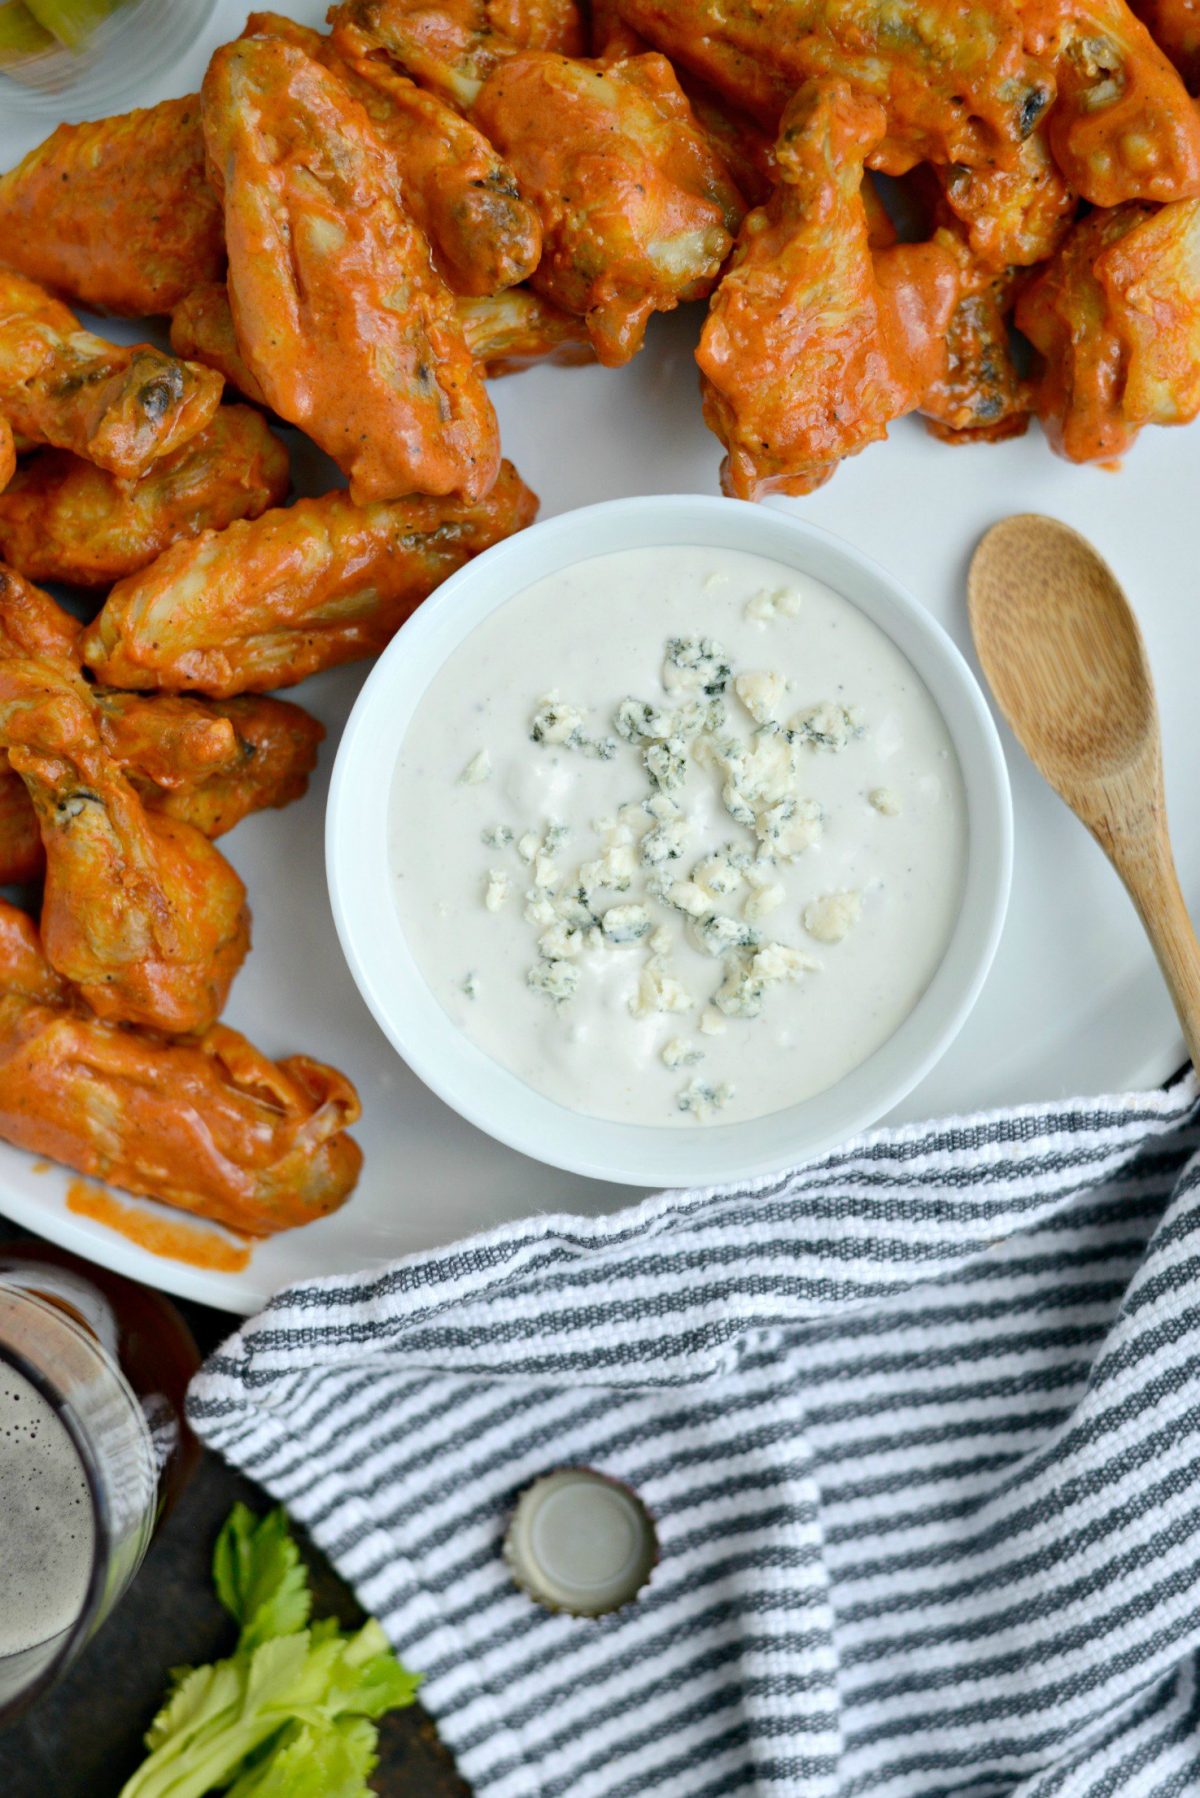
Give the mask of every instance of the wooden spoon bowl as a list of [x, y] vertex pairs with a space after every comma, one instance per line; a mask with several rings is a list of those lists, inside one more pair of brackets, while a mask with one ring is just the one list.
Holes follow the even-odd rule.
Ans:
[[1038, 770], [1087, 826], [1117, 869], [1139, 912], [1173, 997], [1194, 1064], [1200, 1056], [1200, 949], [1183, 901], [1168, 835], [1157, 707], [1148, 657], [1135, 616], [1113, 573], [1086, 540], [1060, 522], [1032, 514], [1005, 519], [984, 536], [972, 561], [968, 582], [971, 624], [979, 659], [1001, 710]]

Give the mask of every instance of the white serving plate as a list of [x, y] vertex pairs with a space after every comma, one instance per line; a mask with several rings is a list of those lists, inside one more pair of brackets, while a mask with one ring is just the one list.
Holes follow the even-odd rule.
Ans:
[[[495, 1144], [449, 1111], [398, 1059], [370, 1017], [343, 962], [329, 911], [323, 871], [323, 806], [338, 732], [367, 670], [354, 666], [308, 682], [294, 693], [331, 731], [312, 790], [299, 806], [247, 820], [223, 844], [250, 889], [257, 944], [235, 987], [226, 1019], [274, 1055], [303, 1048], [340, 1066], [359, 1084], [366, 1114], [357, 1134], [367, 1157], [362, 1184], [338, 1216], [258, 1245], [245, 1271], [223, 1275], [153, 1256], [65, 1208], [69, 1176], [0, 1144], [0, 1212], [80, 1254], [164, 1289], [236, 1312], [252, 1312], [284, 1283], [363, 1267], [538, 1211], [608, 1212], [637, 1198], [636, 1190], [557, 1172]], [[1198, 647], [1195, 496], [1200, 490], [1200, 427], [1147, 431], [1119, 474], [1071, 467], [1053, 457], [1035, 427], [1024, 440], [952, 450], [906, 419], [811, 498], [788, 503], [879, 561], [928, 606], [972, 661], [964, 587], [968, 557], [985, 528], [1008, 512], [1043, 511], [1065, 519], [1093, 541], [1125, 585], [1145, 629], [1163, 711], [1168, 798], [1184, 893], [1200, 900], [1200, 708], [1194, 690]], [[1016, 816], [1016, 871], [1005, 937], [977, 1007], [949, 1053], [894, 1114], [892, 1121], [1161, 1083], [1185, 1060], [1182, 1039], [1142, 930], [1100, 851], [1041, 782], [1005, 729]], [[696, 308], [654, 322], [645, 351], [624, 371], [538, 369], [494, 384], [506, 452], [542, 497], [544, 517], [601, 499], [648, 493], [716, 492], [720, 449], [701, 423], [691, 351], [700, 320]], [[194, 88], [212, 47], [239, 29], [246, 7], [221, 0], [203, 43], [149, 101]], [[0, 166], [7, 167], [41, 135], [0, 118]], [[316, 24], [325, 7], [306, 3], [288, 9]], [[320, 490], [315, 456], [302, 484]]]

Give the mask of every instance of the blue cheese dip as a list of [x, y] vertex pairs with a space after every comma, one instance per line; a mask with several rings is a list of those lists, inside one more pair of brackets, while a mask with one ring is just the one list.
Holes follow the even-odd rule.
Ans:
[[585, 560], [514, 595], [451, 654], [422, 700], [401, 750], [390, 800], [390, 855], [401, 925], [423, 975], [452, 1020], [472, 1041], [528, 1085], [580, 1114], [681, 1128], [754, 1119], [828, 1089], [881, 1047], [913, 1008], [942, 959], [959, 910], [968, 834], [961, 774], [942, 715], [908, 661], [881, 630], [838, 593], [771, 560], [735, 550], [653, 547]]

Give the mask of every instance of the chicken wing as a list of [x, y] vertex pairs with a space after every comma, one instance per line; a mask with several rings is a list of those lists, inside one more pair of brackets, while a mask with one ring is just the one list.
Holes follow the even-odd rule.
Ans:
[[1045, 129], [1041, 127], [1021, 144], [1014, 167], [973, 169], [960, 165], [935, 170], [947, 206], [966, 228], [970, 250], [996, 272], [1010, 267], [1026, 267], [1048, 259], [1064, 238], [1079, 204], [1054, 162]]
[[52, 601], [12, 572], [0, 569], [0, 744], [26, 785], [38, 818], [47, 864], [42, 921], [43, 946], [55, 970], [74, 983], [97, 1016], [178, 1032], [203, 1030], [215, 1021], [250, 942], [243, 883], [200, 832], [169, 818], [149, 814], [105, 746], [94, 697], [67, 656], [45, 653], [61, 628]]
[[650, 55], [608, 64], [525, 51], [501, 63], [481, 90], [472, 115], [515, 170], [523, 191], [537, 204], [544, 228], [543, 258], [531, 283], [556, 306], [585, 318], [599, 361], [613, 367], [629, 360], [639, 350], [650, 315], [711, 292], [744, 211], [741, 196], [694, 119], [666, 58]]
[[[325, 732], [322, 726], [295, 704], [255, 695], [218, 702], [182, 695], [125, 693], [96, 687], [93, 691], [104, 745], [138, 793], [145, 808], [193, 826], [213, 841], [255, 812], [284, 807], [303, 797]], [[0, 771], [0, 886], [40, 878], [45, 864], [37, 818], [22, 781], [11, 772]]]
[[899, 244], [875, 255], [876, 272], [894, 337], [905, 344], [916, 405], [932, 434], [947, 442], [996, 441], [1024, 433], [1032, 411], [1032, 391], [1016, 369], [1009, 342], [1008, 321], [1014, 298], [1015, 271], [995, 272], [977, 258], [960, 232], [942, 228], [925, 244]]
[[45, 449], [27, 460], [0, 499], [0, 558], [33, 580], [70, 583], [84, 587], [106, 586], [147, 566], [174, 541], [245, 518], [254, 518], [286, 497], [290, 477], [287, 451], [252, 408], [220, 407], [210, 425], [169, 456], [158, 461], [132, 486], [62, 450]]
[[795, 90], [809, 80], [834, 77], [847, 81], [857, 94], [876, 98], [887, 110], [886, 132], [872, 151], [871, 166], [900, 175], [922, 160], [979, 167], [1006, 166], [1052, 102], [1054, 87], [1048, 69], [1025, 51], [1017, 0], [687, 0], [616, 0], [621, 17], [658, 48], [773, 130]]
[[1200, 195], [1200, 116], [1175, 69], [1122, 0], [1021, 0], [1027, 49], [1053, 66], [1059, 95], [1046, 125], [1052, 153], [1069, 187], [1099, 207], [1112, 207], [1131, 199], [1167, 201]]
[[1200, 415], [1200, 199], [1155, 207], [1135, 202], [1111, 211], [1095, 211], [1079, 221], [1052, 263], [1021, 293], [1015, 320], [1044, 360], [1035, 406], [1053, 446], [1074, 461], [1108, 460], [1129, 449], [1144, 424], [1182, 424]]
[[0, 180], [0, 256], [26, 276], [91, 309], [135, 317], [168, 311], [194, 286], [220, 277], [225, 263], [221, 208], [207, 181], [198, 96], [194, 95], [117, 117], [84, 124], [64, 124]]
[[351, 29], [343, 33], [336, 49], [331, 39], [277, 14], [255, 13], [248, 18], [245, 35], [281, 38], [329, 68], [364, 107], [380, 140], [396, 159], [405, 206], [428, 237], [439, 271], [455, 293], [488, 296], [524, 281], [536, 268], [541, 252], [541, 230], [536, 211], [521, 194], [514, 175], [479, 130], [438, 97], [419, 88], [381, 56], [372, 54], [372, 44]]
[[397, 176], [364, 111], [328, 71], [289, 44], [253, 37], [218, 50], [204, 79], [203, 114], [210, 164], [224, 197], [231, 300], [238, 343], [249, 369], [274, 410], [309, 433], [347, 472], [355, 499], [364, 503], [419, 492], [481, 498], [493, 484], [499, 463], [499, 431], [482, 379], [461, 334], [451, 296], [431, 266], [427, 242], [402, 207]]
[[138, 480], [156, 460], [171, 454], [209, 424], [219, 405], [223, 382], [214, 371], [170, 357], [148, 345], [119, 346], [84, 332], [71, 312], [27, 279], [0, 266], [0, 408], [17, 435], [72, 452], [126, 481]]
[[1200, 0], [1130, 0], [1131, 9], [1147, 27], [1153, 39], [1179, 71], [1191, 94], [1200, 93]]
[[271, 1062], [235, 1031], [216, 1025], [194, 1042], [173, 1042], [153, 1032], [104, 1023], [89, 1014], [46, 959], [31, 919], [11, 905], [0, 903], [0, 1137], [29, 1152], [259, 1237], [298, 1226], [336, 1210], [352, 1192], [361, 1168], [361, 1152], [345, 1132], [361, 1116], [357, 1094], [345, 1076], [304, 1056]]
[[702, 374], [705, 419], [729, 451], [722, 475], [725, 491], [742, 498], [809, 493], [829, 478], [839, 461], [885, 435], [888, 422], [914, 403], [901, 352], [887, 327], [871, 256], [862, 188], [864, 159], [887, 127], [882, 110], [874, 101], [857, 98], [843, 81], [812, 83], [801, 89], [784, 114], [777, 153], [782, 181], [768, 205], [747, 216], [729, 272], [714, 295], [697, 354]]
[[507, 462], [490, 496], [478, 505], [419, 497], [359, 508], [342, 491], [175, 545], [149, 569], [116, 586], [83, 639], [84, 658], [101, 681], [126, 689], [196, 690], [222, 697], [291, 685], [325, 668], [380, 652], [417, 605], [457, 568], [489, 546], [533, 522], [538, 501]]
[[0, 495], [4, 492], [16, 472], [17, 462], [15, 439], [11, 427], [5, 418], [0, 417]]

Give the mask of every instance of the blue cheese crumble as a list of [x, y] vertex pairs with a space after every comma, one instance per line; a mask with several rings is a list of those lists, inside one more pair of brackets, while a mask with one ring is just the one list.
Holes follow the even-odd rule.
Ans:
[[[657, 697], [625, 696], [607, 718], [595, 717], [555, 690], [542, 695], [530, 713], [529, 737], [539, 750], [566, 752], [613, 764], [611, 809], [572, 830], [553, 818], [515, 829], [500, 823], [483, 831], [483, 845], [511, 857], [511, 866], [484, 870], [484, 907], [491, 913], [505, 907], [516, 886], [524, 890], [524, 919], [531, 929], [528, 989], [558, 1009], [569, 1008], [583, 987], [622, 956], [631, 969], [624, 1003], [635, 1021], [690, 1018], [687, 1035], [667, 1033], [654, 1050], [669, 1073], [693, 1067], [705, 1057], [701, 1040], [760, 1017], [775, 993], [821, 972], [821, 963], [788, 938], [801, 930], [823, 942], [839, 942], [861, 912], [860, 894], [826, 894], [789, 919], [781, 871], [821, 843], [826, 819], [806, 787], [813, 756], [845, 753], [866, 731], [858, 708], [827, 700], [795, 710], [789, 680], [769, 667], [736, 670], [718, 639], [696, 635], [673, 637], [665, 644]], [[678, 1109], [700, 1124], [716, 1116], [733, 1095], [733, 1086], [694, 1079], [675, 1096]], [[799, 597], [783, 590], [751, 599], [746, 613], [761, 621], [791, 615]], [[681, 975], [671, 956], [687, 943], [714, 965], [711, 976]], [[492, 775], [492, 755], [481, 749], [461, 773], [463, 784], [478, 784]], [[868, 799], [880, 813], [890, 814], [891, 794], [875, 788]], [[469, 974], [462, 991], [473, 998], [479, 986]]]

